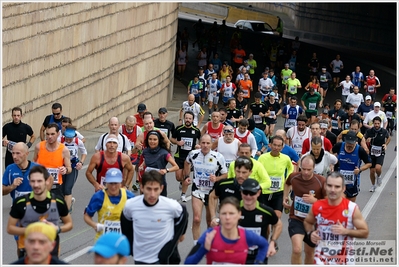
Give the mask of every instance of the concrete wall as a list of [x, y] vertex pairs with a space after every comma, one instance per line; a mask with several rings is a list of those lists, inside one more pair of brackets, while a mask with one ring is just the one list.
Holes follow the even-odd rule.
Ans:
[[3, 15], [3, 123], [11, 121], [11, 109], [15, 106], [21, 107], [24, 112], [23, 121], [31, 125], [37, 134], [45, 116], [50, 114], [52, 102], [60, 102], [63, 106], [63, 114], [70, 117], [76, 126], [82, 129], [89, 129], [104, 125], [111, 116], [117, 116], [123, 121], [127, 115], [135, 114], [140, 101], [146, 103], [149, 111], [156, 112], [160, 106], [165, 106], [172, 96], [174, 69], [175, 45], [177, 27], [178, 3], [108, 3], [104, 2], [92, 3], [44, 3], [2, 3]]
[[[388, 51], [394, 54], [396, 53], [396, 10], [397, 8], [396, 3], [313, 3], [292, 3], [282, 2], [259, 3], [250, 3], [254, 8], [257, 7], [270, 12], [278, 12], [287, 14], [294, 24], [297, 31], [309, 32], [313, 34], [315, 40], [336, 43], [354, 48], [362, 48], [369, 47], [369, 49], [377, 51]], [[290, 36], [296, 36], [296, 33], [301, 38], [307, 39], [310, 36], [301, 36], [300, 32], [291, 32]]]

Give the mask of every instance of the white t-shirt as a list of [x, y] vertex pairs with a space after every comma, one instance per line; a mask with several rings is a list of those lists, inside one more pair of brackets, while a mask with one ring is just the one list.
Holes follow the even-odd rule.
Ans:
[[227, 169], [228, 168], [229, 168], [230, 163], [236, 159], [237, 157], [238, 150], [238, 146], [239, 140], [235, 138], [234, 139], [232, 143], [228, 144], [224, 141], [224, 137], [219, 137], [217, 151], [223, 155], [225, 159]]
[[[337, 157], [327, 151], [324, 151], [324, 155], [322, 161], [316, 164], [315, 163], [314, 173], [321, 175], [325, 177], [327, 176], [327, 173], [330, 169], [330, 164], [335, 165], [338, 161]], [[310, 154], [310, 151], [309, 151], [302, 156], [301, 159], [305, 156]]]
[[159, 201], [153, 206], [146, 206], [143, 199], [145, 195], [141, 195], [127, 200], [123, 212], [124, 216], [129, 220], [133, 221], [133, 248], [134, 260], [149, 263], [154, 263], [158, 261], [158, 254], [164, 245], [172, 239], [174, 235], [174, 219], [180, 217], [183, 210], [181, 205], [176, 200], [162, 196], [159, 196]]
[[269, 78], [263, 79], [265, 78], [261, 78], [259, 81], [259, 86], [262, 94], [264, 95], [268, 92], [266, 91], [271, 91], [274, 85], [272, 80]]
[[362, 94], [361, 93], [355, 94], [356, 93], [352, 93], [348, 95], [346, 102], [351, 104], [354, 105], [354, 104], [358, 106], [354, 108], [356, 113], [358, 108], [364, 101], [364, 99]]
[[384, 125], [387, 121], [387, 117], [385, 113], [382, 111], [381, 110], [377, 113], [374, 112], [374, 110], [369, 112], [368, 113], [365, 118], [363, 122], [363, 124], [367, 124], [371, 126], [373, 123], [373, 121], [374, 117], [379, 116], [381, 118], [382, 122], [381, 128], [385, 128]]
[[347, 80], [340, 82], [340, 84], [343, 88], [342, 89], [342, 95], [346, 95], [346, 96], [350, 94], [350, 90], [352, 86], [353, 88], [354, 84], [351, 81], [347, 82], [345, 81]]

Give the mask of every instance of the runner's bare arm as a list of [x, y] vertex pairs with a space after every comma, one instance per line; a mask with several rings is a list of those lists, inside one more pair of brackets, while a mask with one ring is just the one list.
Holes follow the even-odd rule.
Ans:
[[131, 162], [130, 157], [124, 154], [122, 154], [122, 156], [123, 168], [128, 171], [126, 171], [122, 172], [127, 175], [126, 176], [124, 175], [122, 183], [122, 186], [126, 186], [126, 187], [130, 185], [134, 175], [134, 168]]

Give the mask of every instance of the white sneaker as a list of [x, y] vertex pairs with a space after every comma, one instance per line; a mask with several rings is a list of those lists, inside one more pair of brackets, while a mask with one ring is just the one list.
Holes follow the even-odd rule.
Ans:
[[382, 177], [378, 177], [377, 180], [377, 185], [380, 186], [381, 186], [382, 182]]
[[184, 194], [182, 194], [180, 198], [181, 201], [183, 202], [187, 202], [186, 195]]
[[370, 192], [375, 192], [376, 186], [374, 185], [372, 185], [369, 191]]

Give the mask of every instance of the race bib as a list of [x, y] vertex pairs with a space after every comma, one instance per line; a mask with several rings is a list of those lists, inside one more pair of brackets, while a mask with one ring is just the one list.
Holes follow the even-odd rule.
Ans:
[[336, 120], [331, 120], [332, 129], [338, 129], [338, 121]]
[[309, 212], [310, 208], [311, 208], [312, 204], [306, 203], [303, 199], [302, 197], [296, 196], [295, 195], [294, 204], [294, 215], [303, 218], [305, 218]]
[[[261, 229], [262, 231], [261, 227], [244, 227], [245, 229], [254, 233], [259, 236], [261, 236]], [[258, 248], [258, 247], [259, 246], [255, 245], [248, 248], [248, 249], [253, 251], [254, 250]], [[254, 215], [256, 216], [260, 216], [259, 218], [261, 219], [262, 215]], [[255, 221], [257, 222], [259, 221], [257, 221], [258, 217], [255, 217]]]
[[233, 160], [231, 159], [225, 159], [227, 169], [229, 169], [229, 167], [232, 161], [233, 163]]
[[311, 110], [315, 110], [316, 108], [316, 103], [309, 103], [309, 109]]
[[119, 233], [120, 235], [121, 231], [121, 225], [120, 221], [115, 221], [105, 220], [104, 225], [104, 234], [111, 232]]
[[343, 176], [345, 181], [345, 184], [349, 184], [353, 185], [355, 180], [355, 178], [354, 171], [342, 170], [340, 170], [340, 172]]
[[294, 119], [286, 119], [285, 124], [285, 128], [289, 128], [295, 126], [296, 126], [296, 122], [298, 122]]
[[324, 225], [319, 225], [318, 228], [317, 228], [320, 234], [321, 239], [324, 241], [336, 241], [340, 240], [339, 235], [337, 234], [333, 234], [331, 229], [331, 225], [326, 226]]
[[77, 148], [76, 150], [74, 146], [67, 146], [68, 149], [70, 153], [70, 156], [71, 160], [78, 157], [78, 153]]
[[262, 117], [259, 115], [253, 115], [253, 118], [255, 122], [255, 124], [261, 124], [262, 122]]
[[390, 111], [386, 111], [386, 115], [387, 119], [392, 119], [393, 115], [394, 114]]
[[373, 93], [374, 91], [374, 86], [369, 86], [367, 87], [368, 91], [368, 92]]
[[315, 73], [317, 72], [317, 68], [316, 67], [312, 67], [312, 72]]
[[287, 81], [289, 77], [290, 76], [283, 76], [284, 81]]
[[105, 177], [102, 176], [101, 179], [100, 183], [103, 187], [105, 184]]
[[12, 153], [13, 146], [17, 143], [16, 142], [10, 141], [8, 141], [7, 148], [10, 153]]
[[320, 81], [323, 82], [327, 82], [327, 80], [326, 75], [321, 75], [320, 77]]
[[59, 175], [59, 169], [57, 168], [47, 168], [48, 171], [50, 175], [54, 178], [54, 182], [52, 183], [57, 184], [59, 183], [58, 179]]
[[180, 149], [187, 150], [192, 150], [193, 142], [193, 138], [182, 137], [182, 138], [180, 139], [184, 141], [184, 145], [180, 147], [182, 148]]
[[271, 185], [269, 189], [271, 191], [279, 191], [281, 187], [282, 181], [281, 177], [278, 177], [270, 176], [271, 181]]
[[153, 170], [158, 171], [161, 169], [150, 167], [146, 167], [145, 170], [145, 172], [149, 172]]
[[30, 191], [21, 191], [15, 190], [15, 198], [25, 195], [30, 193]]
[[249, 92], [248, 90], [242, 90], [244, 94], [244, 96], [248, 96]]
[[131, 146], [132, 150], [135, 144], [134, 142], [129, 140], [129, 142]]
[[166, 137], [168, 134], [168, 129], [162, 128], [158, 128], [161, 132], [165, 133]]
[[275, 114], [275, 111], [270, 111], [269, 119], [270, 118], [274, 118]]
[[199, 181], [198, 187], [200, 191], [204, 192], [208, 192], [212, 189], [213, 185], [213, 184], [209, 179], [208, 177], [201, 177], [200, 176]]
[[372, 145], [371, 148], [371, 155], [375, 156], [377, 157], [381, 155], [382, 151], [382, 146], [378, 146]]
[[198, 89], [196, 88], [192, 88], [192, 92], [191, 93], [195, 95], [198, 94]]
[[296, 93], [296, 87], [295, 86], [291, 86], [290, 89], [291, 94], [292, 93]]

